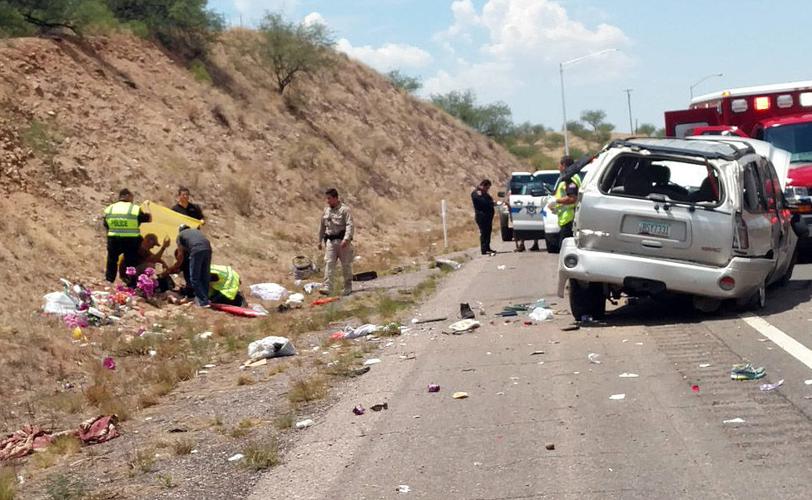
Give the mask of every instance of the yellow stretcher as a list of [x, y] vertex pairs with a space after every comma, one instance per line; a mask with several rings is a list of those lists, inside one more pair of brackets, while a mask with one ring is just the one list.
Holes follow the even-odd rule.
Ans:
[[146, 212], [151, 213], [152, 221], [148, 223], [141, 224], [140, 228], [142, 236], [152, 233], [157, 236], [160, 245], [167, 236], [170, 240], [170, 245], [163, 255], [170, 256], [174, 255], [178, 233], [178, 228], [182, 223], [192, 228], [199, 228], [201, 225], [201, 221], [173, 211], [170, 209], [159, 204], [149, 201], [145, 201], [140, 205]]

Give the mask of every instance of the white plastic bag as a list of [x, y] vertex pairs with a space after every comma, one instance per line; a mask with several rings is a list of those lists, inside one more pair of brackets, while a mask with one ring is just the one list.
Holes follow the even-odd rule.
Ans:
[[75, 313], [77, 305], [69, 296], [62, 292], [52, 292], [43, 297], [44, 302], [43, 311], [48, 314], [65, 315]]
[[548, 321], [553, 319], [554, 315], [553, 310], [539, 307], [533, 310], [529, 315], [529, 319], [536, 321]]
[[345, 335], [344, 336], [345, 339], [352, 339], [376, 333], [382, 329], [380, 326], [372, 324], [365, 324], [356, 328], [346, 327], [344, 330]]
[[295, 355], [296, 351], [292, 343], [285, 337], [269, 336], [259, 340], [255, 341], [249, 344], [248, 349], [248, 356], [253, 361], [265, 358], [269, 358]]
[[481, 323], [473, 319], [465, 319], [454, 323], [449, 326], [449, 329], [453, 332], [457, 333], [461, 333], [473, 330], [480, 327]]
[[300, 293], [296, 293], [289, 295], [287, 299], [286, 304], [294, 306], [299, 306], [303, 304], [305, 299], [304, 295]]
[[250, 285], [251, 295], [260, 298], [261, 300], [278, 301], [285, 299], [289, 293], [285, 288], [278, 284], [274, 283], [261, 283], [259, 284]]

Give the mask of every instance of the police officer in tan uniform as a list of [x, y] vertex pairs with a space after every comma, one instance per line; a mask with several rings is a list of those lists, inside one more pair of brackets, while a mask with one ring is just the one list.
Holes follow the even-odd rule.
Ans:
[[352, 242], [354, 230], [351, 212], [349, 208], [340, 201], [337, 189], [331, 188], [325, 192], [327, 205], [321, 218], [319, 233], [319, 250], [324, 244], [325, 250], [325, 274], [323, 287], [320, 291], [325, 294], [329, 293], [335, 270], [337, 261], [341, 261], [343, 273], [343, 295], [349, 295], [352, 291], [352, 280], [353, 276], [352, 269], [353, 253]]

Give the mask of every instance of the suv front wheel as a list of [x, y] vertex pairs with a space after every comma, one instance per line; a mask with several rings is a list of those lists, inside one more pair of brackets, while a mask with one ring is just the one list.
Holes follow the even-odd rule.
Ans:
[[606, 308], [606, 298], [604, 294], [603, 285], [599, 283], [582, 282], [574, 279], [569, 279], [570, 297], [570, 307], [572, 314], [576, 321], [581, 321], [586, 316], [595, 319], [601, 319], [604, 317]]
[[509, 228], [509, 215], [500, 211], [500, 230], [502, 241], [506, 242], [513, 241], [513, 228]]

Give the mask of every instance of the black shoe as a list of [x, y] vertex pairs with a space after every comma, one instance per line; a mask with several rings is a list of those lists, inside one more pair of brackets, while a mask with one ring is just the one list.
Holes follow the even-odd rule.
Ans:
[[475, 315], [468, 303], [460, 303], [460, 315], [461, 319], [475, 319]]
[[535, 245], [531, 247], [530, 251], [535, 252], [536, 252], [540, 251], [540, 247], [537, 245]]

